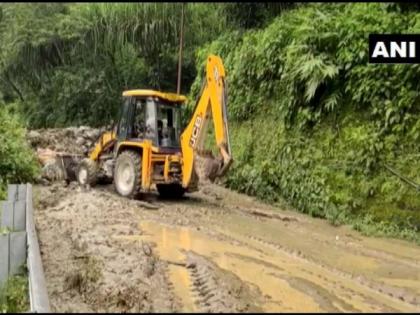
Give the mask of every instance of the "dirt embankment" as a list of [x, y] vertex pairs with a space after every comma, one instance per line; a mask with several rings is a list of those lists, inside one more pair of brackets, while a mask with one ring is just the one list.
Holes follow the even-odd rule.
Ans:
[[83, 188], [74, 183], [55, 183], [34, 186], [36, 220], [49, 295], [53, 311], [140, 312], [174, 312], [183, 311], [206, 312], [311, 311], [344, 312], [366, 312], [420, 311], [420, 247], [406, 242], [365, 237], [346, 227], [332, 227], [325, 221], [311, 218], [293, 211], [273, 207], [215, 185], [205, 185], [202, 190], [177, 201], [162, 200], [154, 193], [145, 195], [143, 200], [129, 200], [116, 194], [112, 185]]

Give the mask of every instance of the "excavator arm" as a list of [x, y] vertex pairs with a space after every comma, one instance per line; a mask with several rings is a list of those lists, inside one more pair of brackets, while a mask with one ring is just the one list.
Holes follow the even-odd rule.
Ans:
[[[181, 147], [183, 158], [183, 174], [182, 183], [184, 187], [188, 187], [193, 177], [194, 168], [199, 158], [205, 156], [206, 160], [206, 177], [213, 181], [217, 177], [223, 176], [230, 166], [233, 161], [232, 159], [227, 120], [225, 70], [221, 58], [211, 54], [207, 59], [206, 76], [204, 84], [191, 119], [181, 136]], [[213, 120], [216, 142], [219, 152], [219, 156], [215, 158], [209, 155], [209, 153], [204, 151], [203, 148], [207, 127], [211, 116]]]

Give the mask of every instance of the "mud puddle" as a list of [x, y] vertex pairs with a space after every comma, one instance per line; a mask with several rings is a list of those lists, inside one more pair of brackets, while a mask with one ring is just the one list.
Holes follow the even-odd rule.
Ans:
[[[264, 277], [271, 270], [265, 266], [260, 266], [252, 259], [252, 255], [258, 255], [258, 252], [252, 252], [248, 249], [213, 239], [205, 234], [186, 227], [177, 227], [161, 224], [157, 222], [145, 220], [138, 225], [143, 235], [135, 236], [115, 236], [115, 238], [141, 242], [145, 241], [154, 243], [160, 259], [168, 263], [169, 278], [175, 294], [182, 302], [184, 312], [211, 311], [230, 311], [231, 307], [224, 309], [223, 305], [219, 305], [222, 300], [233, 299], [239, 311], [275, 311], [282, 302], [273, 300], [271, 296], [275, 296], [281, 281], [270, 276]], [[240, 287], [239, 292], [229, 297], [222, 294], [222, 286], [229, 287], [236, 286]], [[232, 288], [228, 288], [228, 294], [232, 294]], [[253, 305], [248, 300], [251, 296]], [[239, 277], [232, 276], [232, 273], [237, 275]], [[206, 305], [209, 309], [203, 309]], [[204, 267], [205, 271], [200, 271]], [[216, 295], [220, 296], [213, 299]], [[245, 259], [249, 256], [249, 260]]]
[[154, 221], [146, 220], [138, 224], [143, 235], [121, 236], [116, 237], [140, 242], [145, 241], [155, 243], [159, 258], [169, 263], [169, 273], [174, 292], [183, 303], [183, 311], [190, 312], [199, 311], [199, 297], [195, 292], [193, 276], [190, 269], [191, 263], [190, 255], [198, 255], [213, 263], [223, 272], [233, 273], [238, 279], [250, 292], [254, 289], [253, 302], [254, 306], [265, 312], [289, 311], [294, 312], [324, 312], [397, 311], [395, 310], [411, 311], [415, 309], [390, 298], [386, 298], [350, 279], [344, 279], [331, 271], [327, 271], [319, 266], [288, 254], [254, 240], [248, 240], [238, 235], [232, 237], [230, 242], [216, 239], [204, 233], [188, 227], [166, 225]]

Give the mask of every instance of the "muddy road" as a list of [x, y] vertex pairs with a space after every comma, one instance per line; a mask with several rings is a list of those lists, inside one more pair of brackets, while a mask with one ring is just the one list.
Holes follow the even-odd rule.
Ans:
[[68, 185], [57, 183], [49, 186], [34, 186], [35, 216], [52, 310], [58, 312], [103, 312], [268, 312], [272, 311], [353, 312], [401, 312], [420, 311], [420, 247], [406, 242], [364, 237], [346, 227], [333, 227], [326, 222], [297, 213], [266, 205], [246, 196], [235, 193], [214, 185], [209, 185], [179, 201], [160, 200], [155, 194], [145, 196], [146, 201], [124, 199], [115, 193], [112, 185], [83, 188], [74, 183]]

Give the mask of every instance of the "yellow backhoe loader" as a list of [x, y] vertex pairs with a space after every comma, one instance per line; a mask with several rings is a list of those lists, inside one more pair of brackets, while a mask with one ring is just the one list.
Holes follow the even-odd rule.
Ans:
[[[121, 196], [134, 197], [140, 192], [146, 192], [155, 188], [163, 197], [180, 197], [186, 192], [197, 191], [200, 175], [212, 181], [225, 174], [232, 162], [227, 120], [225, 71], [221, 58], [211, 54], [207, 59], [206, 77], [192, 116], [185, 129], [181, 131], [181, 108], [187, 97], [178, 94], [164, 93], [152, 90], [129, 90], [123, 92], [123, 104], [118, 123], [113, 130], [103, 133], [88, 157], [82, 160], [75, 171], [78, 183], [94, 185], [100, 177], [112, 178], [116, 190]], [[212, 116], [216, 142], [220, 156], [214, 158], [210, 151], [203, 149], [209, 120]], [[200, 160], [202, 173], [197, 170]]]

